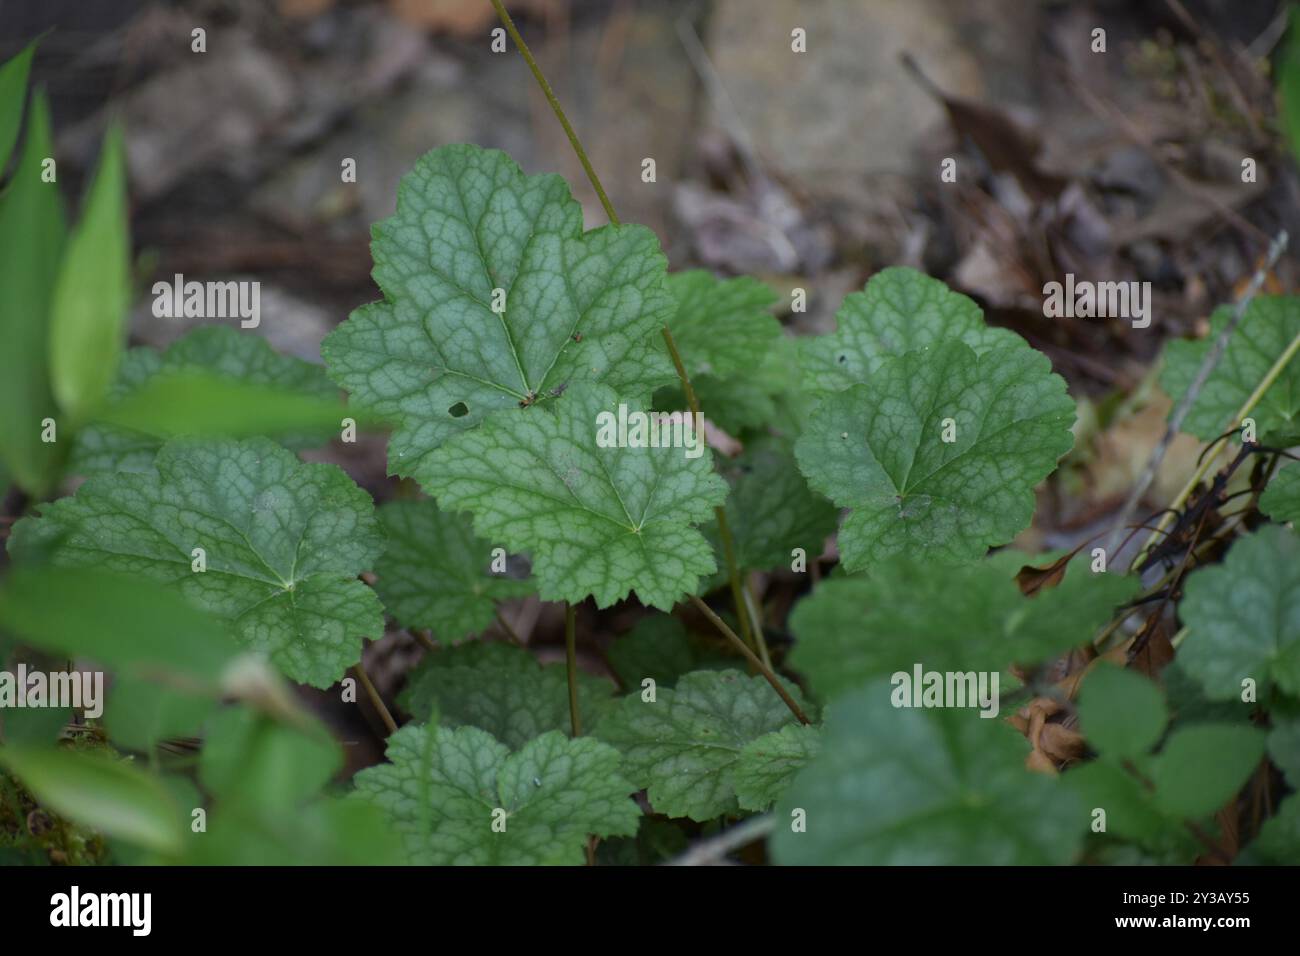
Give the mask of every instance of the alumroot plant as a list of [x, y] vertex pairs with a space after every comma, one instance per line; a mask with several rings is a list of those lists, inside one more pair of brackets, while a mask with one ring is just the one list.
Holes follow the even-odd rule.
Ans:
[[[1248, 860], [1300, 860], [1300, 551], [1300, 471], [1281, 451], [1300, 440], [1300, 299], [1258, 297], [1209, 374], [1198, 375], [1208, 342], [1171, 342], [1161, 380], [1173, 397], [1189, 396], [1188, 431], [1204, 440], [1260, 442], [1243, 510], [1225, 513], [1227, 480], [1183, 497], [1146, 578], [1089, 540], [1075, 552], [1032, 555], [1011, 548], [1035, 517], [1036, 492], [1075, 446], [1076, 403], [1046, 356], [1011, 331], [988, 325], [977, 303], [912, 268], [884, 268], [842, 301], [834, 332], [790, 339], [770, 310], [777, 297], [756, 280], [672, 271], [653, 231], [619, 221], [559, 104], [500, 4], [494, 3], [576, 147], [611, 222], [592, 231], [560, 176], [526, 175], [506, 153], [465, 144], [437, 146], [401, 180], [395, 215], [374, 225], [372, 251], [380, 299], [358, 309], [322, 342], [325, 371], [277, 354], [231, 327], [195, 331], [163, 353], [109, 347], [110, 379], [61, 359], [54, 384], [29, 374], [31, 399], [12, 423], [30, 438], [53, 421], [58, 454], [36, 441], [8, 441], [4, 463], [35, 502], [8, 537], [13, 566], [0, 585], [0, 657], [16, 642], [112, 670], [116, 690], [85, 746], [59, 749], [39, 727], [5, 738], [0, 768], [46, 808], [162, 862], [365, 862], [557, 864], [660, 858], [686, 838], [669, 820], [725, 825], [747, 815], [772, 814], [753, 830], [777, 863], [956, 863], [1185, 862], [1227, 854], [1214, 822], [1227, 812]], [[287, 683], [307, 684], [374, 711], [387, 730], [386, 760], [330, 790], [343, 761], [337, 740], [298, 704]], [[332, 436], [354, 441], [358, 422], [388, 425], [387, 466], [413, 493], [380, 506], [340, 468], [295, 454]], [[361, 662], [363, 642], [405, 628], [428, 650], [391, 712]], [[565, 605], [566, 661], [542, 664], [523, 644], [502, 604], [532, 594]], [[576, 649], [594, 613], [628, 601], [647, 611], [608, 647], [609, 677], [579, 670]], [[0, 197], [0, 244], [16, 203], [37, 201], [34, 156], [47, 146], [43, 105], [35, 100], [16, 174]], [[195, 784], [181, 787], [165, 761], [119, 759], [200, 738]], [[789, 616], [748, 589], [753, 574], [808, 575]], [[1177, 613], [1174, 662], [1157, 676], [1140, 648]], [[104, 219], [95, 229], [125, 235], [120, 177], [105, 176]], [[706, 448], [704, 422], [725, 422], [742, 450], [732, 459]], [[39, 329], [22, 346], [41, 371], [61, 340]], [[46, 500], [63, 473], [85, 477], [73, 495]], [[1243, 795], [1275, 809], [1256, 820], [1235, 813]], [[53, 313], [85, 298], [71, 272]], [[108, 792], [132, 814], [109, 814], [89, 794]], [[712, 644], [690, 629], [696, 611], [722, 638]]]

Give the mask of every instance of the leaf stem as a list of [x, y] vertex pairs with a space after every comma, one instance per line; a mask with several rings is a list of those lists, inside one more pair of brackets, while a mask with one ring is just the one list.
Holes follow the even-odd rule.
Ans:
[[[492, 5], [502, 23], [523, 57], [566, 135], [600, 201], [610, 223], [617, 225], [621, 223], [578, 137], [553, 90], [501, 0], [491, 0]], [[715, 509], [734, 605], [746, 644], [753, 648], [758, 648], [743, 595], [739, 570], [736, 564], [734, 543], [722, 505]], [[689, 407], [698, 422], [701, 415], [699, 403], [683, 361], [667, 323], [661, 330], [668, 351], [682, 386]]]
[[565, 612], [566, 669], [572, 737], [581, 737], [582, 731], [578, 702], [576, 647], [576, 607], [566, 602]]
[[711, 608], [697, 596], [691, 595], [690, 600], [750, 662], [765, 678], [798, 720], [806, 725], [811, 723], [798, 704], [780, 682], [771, 668], [766, 666], [757, 656]]
[[352, 666], [366, 693], [385, 726], [389, 734], [395, 733], [398, 727], [361, 663], [359, 662]]
[[539, 86], [564, 130], [569, 141], [597, 195], [610, 222], [619, 226], [620, 221], [578, 137], [551, 87], [507, 11], [502, 0], [491, 0], [494, 9], [525, 60]]

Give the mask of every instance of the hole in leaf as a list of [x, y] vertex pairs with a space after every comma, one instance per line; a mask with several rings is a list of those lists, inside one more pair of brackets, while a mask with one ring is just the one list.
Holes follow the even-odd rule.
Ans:
[[468, 406], [462, 400], [449, 407], [448, 413], [451, 417], [456, 418], [464, 417], [469, 411]]

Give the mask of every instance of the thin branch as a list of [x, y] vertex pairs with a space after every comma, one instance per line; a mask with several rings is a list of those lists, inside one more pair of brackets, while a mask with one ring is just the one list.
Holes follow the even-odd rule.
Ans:
[[674, 866], [692, 866], [713, 865], [720, 862], [730, 853], [739, 848], [768, 836], [775, 828], [776, 821], [773, 815], [766, 814], [750, 818], [714, 837], [701, 841], [664, 865]]
[[582, 731], [578, 702], [576, 650], [576, 607], [572, 604], [566, 602], [565, 612], [566, 666], [570, 717], [572, 734], [575, 738], [581, 736]]
[[353, 668], [366, 693], [385, 726], [389, 734], [395, 733], [398, 727], [361, 663], [359, 661]]
[[502, 0], [491, 0], [494, 9], [525, 60], [535, 79], [564, 130], [569, 141], [597, 195], [610, 223], [618, 225], [620, 221], [578, 137], [551, 87], [507, 11]]
[[[1154, 479], [1169, 447], [1208, 378], [1220, 362], [1229, 341], [1265, 279], [1287, 246], [1288, 236], [1283, 230], [1272, 240], [1266, 260], [1254, 274], [1248, 287], [1237, 303], [1234, 313], [1206, 355], [1194, 379], [1175, 408], [1162, 438], [1152, 453], [1145, 469], [1126, 501], [1109, 543], [1112, 554], [1116, 536], [1129, 522], [1141, 499]], [[1149, 549], [1155, 536], [1154, 532], [1134, 560], [1133, 567], [1138, 563], [1138, 558]], [[1167, 513], [1157, 527], [1161, 532], [1172, 518], [1172, 513]], [[1172, 507], [1175, 511], [1180, 502]]]
[[774, 689], [786, 705], [801, 723], [807, 725], [810, 721], [796, 702], [779, 680], [771, 668], [766, 666], [757, 656], [711, 608], [697, 596], [691, 595], [690, 600], [749, 661], [764, 677]]

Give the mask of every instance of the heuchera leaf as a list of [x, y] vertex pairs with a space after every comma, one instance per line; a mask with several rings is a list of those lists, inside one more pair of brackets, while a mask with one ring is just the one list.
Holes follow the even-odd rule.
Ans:
[[976, 353], [961, 342], [950, 341], [882, 362], [868, 382], [828, 396], [812, 413], [807, 429], [796, 445], [797, 460], [811, 487], [841, 506], [853, 509], [843, 522], [838, 538], [844, 569], [850, 571], [903, 554], [951, 564], [977, 559], [990, 547], [1006, 543], [1031, 522], [1035, 502], [1033, 490], [1071, 447], [1075, 406], [1044, 355], [1024, 345]]
[[431, 629], [437, 637], [447, 642], [484, 631], [493, 622], [497, 602], [532, 593], [533, 583], [491, 571], [492, 555], [489, 543], [474, 535], [468, 516], [443, 512], [430, 500], [388, 502], [377, 511], [388, 540], [388, 547], [376, 565], [377, 582], [375, 588], [388, 611], [404, 626]]
[[820, 751], [822, 731], [818, 727], [790, 724], [777, 731], [762, 736], [745, 745], [736, 764], [733, 775], [739, 805], [743, 810], [764, 811], [781, 797], [795, 775]]
[[[656, 813], [705, 821], [738, 809], [734, 771], [745, 744], [796, 720], [766, 680], [760, 676], [748, 677], [735, 670], [693, 672], [679, 679], [675, 688], [657, 688], [654, 702], [644, 701], [639, 690], [623, 698], [618, 706], [597, 728], [596, 735], [619, 749], [623, 756], [623, 769], [637, 786], [645, 788]], [[790, 684], [790, 692], [798, 701], [800, 692]]]
[[[104, 414], [117, 418], [129, 416], [143, 423], [148, 415], [158, 427], [145, 431], [108, 424], [91, 424], [77, 433], [70, 468], [85, 475], [98, 471], [148, 471], [163, 440], [155, 435], [180, 428], [197, 435], [205, 424], [212, 433], [225, 432], [230, 437], [275, 433], [285, 447], [300, 449], [323, 443], [331, 434], [319, 426], [337, 427], [345, 411], [335, 402], [338, 392], [321, 367], [274, 351], [264, 338], [223, 326], [203, 326], [174, 342], [162, 354], [150, 348], [134, 348], [124, 356]], [[169, 402], [155, 390], [169, 381], [184, 385], [184, 392]], [[224, 395], [215, 394], [213, 386], [229, 383]], [[303, 420], [318, 427], [305, 431], [296, 425]], [[207, 389], [194, 389], [212, 377]], [[140, 407], [132, 408], [134, 398]]]
[[[41, 515], [17, 522], [8, 547], [17, 556], [45, 551], [61, 566], [93, 566], [168, 583], [196, 606], [229, 620], [243, 645], [266, 653], [290, 679], [328, 688], [359, 658], [362, 638], [383, 636], [383, 616], [377, 597], [355, 576], [372, 565], [384, 545], [369, 496], [335, 465], [305, 464], [266, 438], [245, 441], [179, 439], [162, 447], [152, 473], [91, 476], [74, 496], [43, 506]], [[193, 571], [193, 548], [205, 549], [206, 571]]]
[[1252, 678], [1259, 688], [1261, 700], [1268, 684], [1275, 684], [1291, 696], [1300, 696], [1300, 538], [1283, 527], [1267, 526], [1235, 542], [1223, 563], [1195, 571], [1187, 582], [1179, 614], [1189, 631], [1177, 657], [1185, 672], [1198, 681], [1209, 700], [1240, 699], [1243, 679]]
[[1169, 816], [1192, 819], [1211, 814], [1225, 804], [1242, 786], [1257, 766], [1265, 751], [1265, 734], [1252, 726], [1201, 724], [1175, 730], [1152, 762], [1150, 774], [1156, 805]]
[[873, 275], [862, 291], [848, 294], [836, 315], [837, 332], [800, 339], [800, 356], [805, 388], [813, 392], [837, 391], [869, 380], [885, 359], [952, 340], [963, 342], [980, 355], [991, 349], [1024, 346], [1023, 340], [1008, 330], [986, 326], [979, 306], [972, 299], [950, 290], [943, 282], [906, 267], [889, 267]]
[[770, 346], [781, 334], [781, 325], [768, 309], [778, 298], [766, 285], [748, 277], [718, 279], [703, 269], [671, 274], [668, 278], [668, 287], [676, 305], [668, 324], [690, 375], [710, 374], [722, 379], [741, 373], [753, 373], [759, 368]]
[[423, 478], [443, 509], [471, 511], [477, 533], [512, 550], [531, 553], [538, 592], [543, 599], [576, 603], [591, 595], [602, 609], [634, 592], [643, 604], [669, 610], [682, 594], [694, 592], [700, 577], [714, 571], [713, 553], [704, 537], [690, 525], [706, 520], [726, 495], [725, 482], [713, 472], [710, 453], [687, 459], [684, 448], [602, 448], [596, 443], [600, 412], [616, 415], [622, 401], [605, 385], [583, 384], [572, 387], [554, 408], [529, 408], [524, 413], [498, 416], [444, 444], [427, 459]]
[[[416, 719], [427, 719], [435, 712], [445, 726], [472, 725], [486, 730], [509, 748], [517, 748], [546, 731], [557, 730], [569, 733], [571, 726], [565, 664], [558, 662], [542, 665], [526, 650], [508, 645], [475, 641], [429, 655], [408, 677], [408, 688], [398, 700]], [[580, 671], [578, 675], [578, 703], [584, 732], [589, 731], [614, 704], [614, 687], [610, 681]]]
[[[1053, 780], [1025, 770], [1026, 741], [1000, 721], [982, 719], [973, 712], [956, 708], [894, 709], [889, 681], [880, 679], [839, 700], [829, 708], [821, 752], [798, 773], [774, 811], [778, 824], [769, 847], [776, 862], [787, 865], [1061, 865], [1073, 860], [1088, 818], [1076, 796]], [[799, 833], [789, 825], [796, 807], [806, 812], [806, 829]]]
[[[1292, 340], [1300, 333], [1300, 297], [1258, 296], [1252, 300], [1215, 369], [1210, 374], [1184, 420], [1182, 430], [1208, 441], [1241, 423], [1232, 420]], [[1285, 444], [1300, 438], [1300, 365], [1291, 361], [1249, 414], [1255, 421], [1257, 436], [1264, 442]], [[1173, 340], [1166, 345], [1160, 386], [1176, 401], [1180, 400], [1196, 376], [1204, 358], [1233, 314], [1233, 306], [1218, 308], [1211, 317], [1209, 334], [1201, 340]]]
[[0, 340], [5, 344], [0, 350], [0, 455], [14, 482], [37, 497], [43, 495], [53, 482], [64, 444], [41, 441], [44, 420], [58, 418], [49, 375], [50, 306], [66, 233], [63, 209], [57, 185], [41, 182], [42, 161], [53, 154], [48, 104], [40, 92], [33, 97], [23, 146], [14, 175], [0, 197], [0, 278]]
[[[790, 443], [776, 438], [761, 438], [750, 443], [738, 457], [724, 464], [723, 473], [732, 483], [732, 492], [726, 503], [726, 514], [733, 536], [737, 565], [741, 570], [764, 570], [790, 568], [795, 547], [803, 549], [808, 561], [815, 560], [822, 550], [827, 537], [835, 531], [839, 511], [822, 497], [810, 490], [794, 459]], [[719, 570], [711, 584], [719, 587], [725, 579], [724, 563], [716, 523], [707, 526], [706, 533], [715, 544]]]
[[1284, 774], [1292, 789], [1300, 789], [1300, 717], [1294, 716], [1282, 718], [1273, 716], [1274, 725], [1269, 735], [1267, 745], [1270, 758]]
[[1059, 586], [1025, 597], [1014, 582], [1017, 569], [1027, 560], [1022, 553], [1002, 552], [969, 566], [947, 569], [918, 559], [900, 558], [876, 567], [864, 576], [828, 579], [794, 608], [789, 625], [798, 639], [789, 661], [792, 667], [807, 676], [816, 693], [827, 698], [859, 686], [869, 678], [902, 671], [910, 674], [917, 662], [930, 671], [1000, 671], [1014, 662], [1035, 663], [1090, 640], [1109, 619], [1114, 608], [1136, 592], [1138, 581], [1119, 574], [1091, 574], [1086, 559], [1075, 559]]
[[[386, 299], [360, 308], [321, 344], [329, 374], [359, 402], [398, 424], [389, 445], [389, 472], [426, 482], [425, 457], [450, 437], [475, 425], [496, 410], [518, 412], [520, 402], [547, 403], [570, 382], [599, 380], [631, 399], [644, 399], [674, 376], [659, 332], [674, 306], [666, 287], [666, 263], [653, 232], [638, 225], [609, 226], [583, 233], [581, 208], [560, 176], [526, 176], [505, 153], [463, 144], [437, 148], [420, 159], [399, 186], [397, 215], [373, 226], [374, 277]], [[504, 311], [493, 311], [496, 289], [504, 290]]]
[[653, 614], [638, 621], [629, 632], [614, 639], [606, 650], [609, 664], [626, 689], [639, 689], [643, 680], [650, 677], [659, 686], [672, 687], [681, 676], [694, 670], [735, 666], [736, 659], [710, 647], [687, 631], [683, 624], [675, 618], [664, 614]]
[[[593, 738], [570, 739], [557, 732], [544, 733], [513, 753], [484, 730], [474, 727], [448, 728], [406, 725], [388, 739], [389, 763], [364, 770], [356, 775], [357, 798], [382, 808], [403, 840], [410, 862], [423, 865], [581, 865], [587, 836], [631, 836], [636, 832], [641, 812], [631, 797], [635, 788], [618, 772], [619, 753]], [[504, 819], [505, 830], [494, 832], [493, 819]]]
[[1292, 465], [1278, 471], [1270, 481], [1259, 501], [1259, 511], [1279, 522], [1294, 522], [1300, 519], [1300, 465]]

